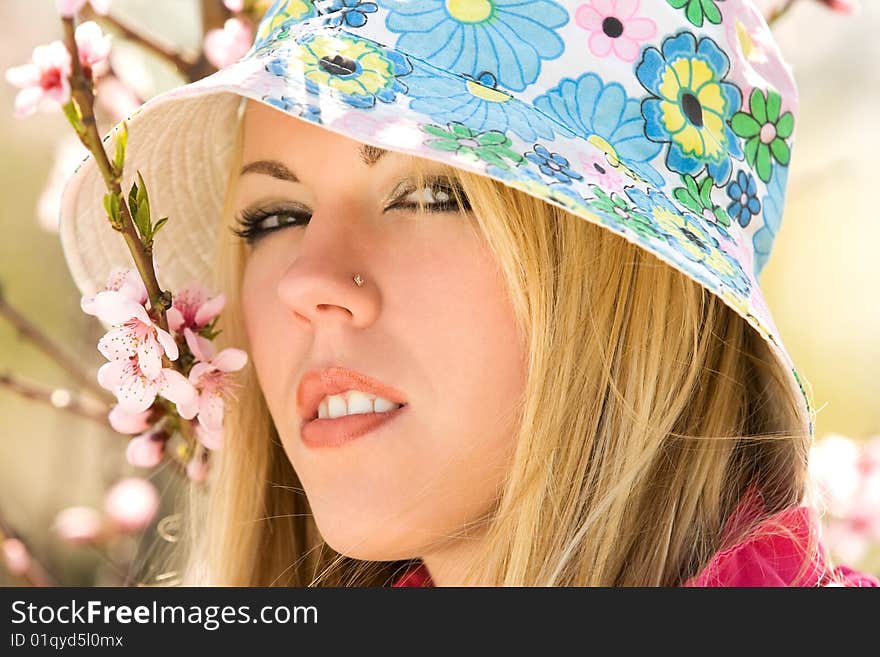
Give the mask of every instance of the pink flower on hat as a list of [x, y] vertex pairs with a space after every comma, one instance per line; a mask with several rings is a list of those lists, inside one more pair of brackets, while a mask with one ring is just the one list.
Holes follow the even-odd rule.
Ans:
[[210, 323], [222, 310], [225, 304], [225, 297], [222, 293], [210, 298], [205, 287], [197, 283], [193, 282], [173, 295], [172, 307], [166, 312], [170, 330], [177, 332], [184, 328], [197, 330]]
[[6, 70], [6, 80], [11, 84], [20, 88], [15, 100], [15, 117], [22, 118], [30, 115], [43, 107], [52, 106], [47, 100], [61, 106], [69, 100], [71, 91], [68, 78], [71, 72], [71, 56], [64, 44], [60, 41], [54, 41], [47, 45], [37, 46], [32, 53], [32, 63]]
[[249, 49], [253, 40], [253, 31], [249, 23], [239, 18], [230, 18], [225, 23], [223, 28], [210, 30], [205, 36], [203, 44], [205, 55], [209, 62], [218, 68], [223, 68], [238, 61]]
[[627, 62], [635, 62], [640, 50], [640, 43], [654, 37], [658, 30], [653, 20], [635, 15], [639, 8], [639, 0], [592, 0], [577, 7], [575, 14], [575, 21], [579, 26], [592, 33], [588, 41], [589, 50], [597, 57], [606, 57], [612, 52], [620, 59]]
[[207, 431], [207, 441], [203, 440], [207, 447], [213, 448], [211, 444], [217, 438], [216, 433], [221, 431], [224, 411], [224, 397], [229, 395], [233, 383], [229, 374], [243, 368], [247, 362], [247, 355], [243, 350], [232, 348], [225, 349], [216, 354], [214, 346], [210, 341], [196, 334], [190, 328], [185, 328], [184, 333], [189, 349], [198, 361], [190, 370], [189, 381], [199, 392], [199, 398], [180, 410], [191, 417], [198, 413], [199, 424]]

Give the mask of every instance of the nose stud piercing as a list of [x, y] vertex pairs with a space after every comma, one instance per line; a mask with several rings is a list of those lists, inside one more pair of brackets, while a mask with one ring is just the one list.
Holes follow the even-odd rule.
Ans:
[[356, 274], [353, 278], [354, 281], [359, 287], [364, 285], [364, 281], [360, 275], [361, 274]]

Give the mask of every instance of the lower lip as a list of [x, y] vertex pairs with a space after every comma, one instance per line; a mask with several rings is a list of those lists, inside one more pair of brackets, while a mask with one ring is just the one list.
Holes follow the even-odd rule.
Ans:
[[311, 448], [337, 447], [366, 435], [400, 415], [408, 406], [404, 405], [390, 411], [379, 413], [366, 413], [349, 415], [337, 418], [325, 418], [315, 419], [304, 423], [301, 428], [301, 437], [304, 444]]

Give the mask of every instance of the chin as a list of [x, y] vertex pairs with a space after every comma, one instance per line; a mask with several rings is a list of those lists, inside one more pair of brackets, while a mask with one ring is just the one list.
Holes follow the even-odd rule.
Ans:
[[389, 523], [377, 521], [373, 524], [358, 523], [345, 525], [336, 519], [326, 523], [316, 516], [318, 530], [327, 545], [340, 554], [349, 558], [366, 561], [392, 561], [410, 559], [419, 555], [416, 546], [406, 546], [406, 535], [395, 531]]

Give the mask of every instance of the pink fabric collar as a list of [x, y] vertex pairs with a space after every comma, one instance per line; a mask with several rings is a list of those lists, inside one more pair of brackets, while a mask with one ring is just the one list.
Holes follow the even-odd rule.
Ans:
[[[761, 522], [740, 542], [718, 552], [701, 573], [683, 583], [684, 587], [773, 587], [792, 586], [813, 587], [817, 586], [880, 587], [880, 579], [845, 566], [831, 567], [827, 564], [824, 547], [819, 542], [819, 549], [811, 557], [804, 574], [798, 579], [798, 572], [806, 558], [811, 532], [818, 532], [819, 525], [815, 511], [805, 506], [796, 506], [785, 509]], [[755, 518], [763, 507], [763, 501], [756, 489], [750, 489], [727, 522], [723, 544], [735, 535], [736, 530]], [[433, 581], [423, 563], [412, 567], [393, 583], [392, 587], [434, 587]]]

